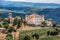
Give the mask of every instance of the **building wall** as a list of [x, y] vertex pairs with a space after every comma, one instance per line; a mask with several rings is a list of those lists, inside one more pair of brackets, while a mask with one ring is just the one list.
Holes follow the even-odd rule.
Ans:
[[37, 25], [41, 25], [41, 18], [34, 18], [34, 24]]
[[47, 26], [52, 26], [52, 24], [53, 26], [52, 21], [47, 21], [46, 24], [47, 22]]
[[41, 25], [41, 24], [44, 20], [44, 16], [36, 15], [37, 14], [34, 14], [30, 15], [26, 15], [25, 19], [28, 25], [29, 24]]

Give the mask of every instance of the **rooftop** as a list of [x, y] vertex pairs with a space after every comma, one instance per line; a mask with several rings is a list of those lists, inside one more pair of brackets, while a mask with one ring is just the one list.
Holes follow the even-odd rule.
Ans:
[[41, 17], [42, 19], [43, 16], [37, 14], [33, 14], [31, 15], [27, 15], [27, 17]]

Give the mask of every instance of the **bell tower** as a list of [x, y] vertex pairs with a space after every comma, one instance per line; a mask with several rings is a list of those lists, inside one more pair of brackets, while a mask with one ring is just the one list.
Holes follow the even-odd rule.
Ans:
[[9, 21], [10, 19], [10, 24], [12, 21], [12, 13], [9, 13], [8, 16]]

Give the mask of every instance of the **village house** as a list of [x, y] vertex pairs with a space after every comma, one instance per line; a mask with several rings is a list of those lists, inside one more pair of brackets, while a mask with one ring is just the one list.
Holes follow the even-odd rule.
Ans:
[[53, 19], [48, 19], [47, 21], [46, 19], [47, 26], [52, 26], [53, 25], [52, 20]]
[[41, 25], [44, 20], [44, 15], [40, 16], [42, 15], [35, 14], [31, 14], [33, 15], [27, 15], [26, 14], [25, 19], [27, 23], [27, 24], [34, 25]]

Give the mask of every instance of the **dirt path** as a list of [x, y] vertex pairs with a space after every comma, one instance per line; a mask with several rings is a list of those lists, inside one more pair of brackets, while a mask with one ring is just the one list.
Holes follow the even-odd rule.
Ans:
[[6, 34], [0, 33], [0, 40], [5, 40]]
[[27, 26], [26, 27], [22, 27], [18, 30], [26, 31], [27, 30], [34, 30], [42, 28], [40, 27], [35, 27]]

